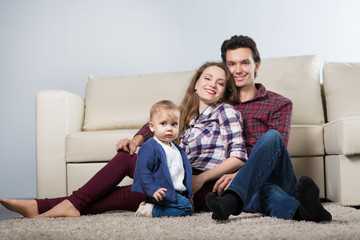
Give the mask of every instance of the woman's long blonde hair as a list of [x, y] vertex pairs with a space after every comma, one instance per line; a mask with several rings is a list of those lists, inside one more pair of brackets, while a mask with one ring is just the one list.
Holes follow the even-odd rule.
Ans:
[[224, 95], [221, 103], [228, 103], [233, 105], [237, 103], [239, 100], [238, 90], [237, 89], [234, 81], [232, 75], [225, 64], [221, 62], [207, 62], [200, 67], [196, 72], [192, 79], [183, 99], [180, 105], [180, 112], [181, 110], [179, 129], [179, 133], [183, 134], [186, 129], [189, 128], [189, 124], [192, 119], [197, 119], [199, 116], [199, 100], [198, 96], [195, 91], [195, 86], [201, 75], [202, 75], [206, 68], [213, 66], [219, 67], [224, 70], [226, 77], [226, 83]]

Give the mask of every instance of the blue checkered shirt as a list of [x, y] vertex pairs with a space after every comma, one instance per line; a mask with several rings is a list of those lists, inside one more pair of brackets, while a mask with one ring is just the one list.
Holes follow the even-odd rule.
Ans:
[[239, 159], [245, 162], [247, 159], [247, 155], [243, 133], [243, 124], [240, 112], [232, 106], [224, 103], [216, 108], [213, 104], [206, 108], [197, 120], [193, 119], [190, 123], [190, 128], [185, 131], [180, 139], [180, 146], [183, 148], [187, 155], [193, 168], [201, 171], [205, 171], [213, 168], [231, 156]]

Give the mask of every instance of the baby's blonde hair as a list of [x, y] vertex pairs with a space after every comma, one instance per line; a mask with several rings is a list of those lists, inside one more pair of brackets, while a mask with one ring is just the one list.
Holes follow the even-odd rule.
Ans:
[[163, 100], [156, 103], [151, 107], [150, 112], [150, 121], [152, 121], [155, 114], [164, 111], [175, 111], [180, 112], [180, 110], [178, 106], [171, 101], [167, 100]]

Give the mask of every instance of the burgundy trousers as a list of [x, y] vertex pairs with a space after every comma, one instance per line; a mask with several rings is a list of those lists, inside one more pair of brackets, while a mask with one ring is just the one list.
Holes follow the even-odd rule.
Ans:
[[[131, 191], [131, 186], [119, 187], [117, 186], [122, 180], [126, 176], [133, 178], [136, 164], [137, 154], [131, 155], [125, 152], [118, 152], [113, 159], [95, 174], [87, 183], [67, 197], [39, 199], [36, 199], [38, 206], [39, 214], [46, 212], [59, 203], [67, 198], [82, 215], [89, 214], [95, 214], [102, 213], [107, 211], [120, 210], [136, 211], [140, 203], [145, 200], [145, 196], [140, 193]], [[205, 184], [194, 196], [195, 208], [196, 211], [206, 211], [205, 196], [208, 192], [211, 192], [215, 181], [212, 181]]]

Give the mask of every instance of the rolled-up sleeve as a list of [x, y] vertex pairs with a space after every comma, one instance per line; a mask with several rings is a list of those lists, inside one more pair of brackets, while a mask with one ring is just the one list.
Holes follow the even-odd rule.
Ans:
[[141, 135], [143, 137], [144, 141], [144, 142], [154, 136], [153, 135], [153, 134], [150, 129], [149, 124], [150, 123], [146, 123], [135, 135], [135, 136], [137, 135]]
[[248, 156], [246, 150], [244, 135], [244, 130], [242, 118], [240, 112], [230, 105], [224, 104], [223, 109], [220, 113], [219, 120], [221, 137], [228, 155], [228, 157], [235, 157], [245, 162], [247, 161]]

